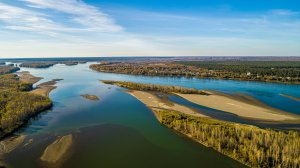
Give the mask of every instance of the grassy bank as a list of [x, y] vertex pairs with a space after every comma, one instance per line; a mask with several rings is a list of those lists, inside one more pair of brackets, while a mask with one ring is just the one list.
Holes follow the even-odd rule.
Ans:
[[286, 132], [261, 129], [257, 127], [220, 121], [208, 118], [201, 118], [183, 114], [178, 112], [163, 110], [155, 110], [156, 115], [160, 122], [164, 125], [190, 137], [195, 140], [208, 147], [210, 147], [222, 153], [251, 167], [289, 167], [296, 168], [300, 166], [300, 136], [298, 132]]
[[195, 94], [208, 95], [205, 91], [199, 90], [192, 88], [187, 88], [176, 86], [166, 86], [154, 84], [147, 84], [131, 82], [120, 81], [102, 80], [103, 83], [112, 85], [116, 85], [120, 87], [129, 88], [127, 89], [146, 91], [153, 91], [167, 93], [171, 93], [173, 92], [185, 94]]

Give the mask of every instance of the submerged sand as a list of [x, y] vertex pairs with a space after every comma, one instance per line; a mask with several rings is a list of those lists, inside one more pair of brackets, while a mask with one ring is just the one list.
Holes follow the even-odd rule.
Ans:
[[2, 140], [0, 143], [0, 155], [2, 155], [6, 153], [8, 153], [12, 151], [16, 148], [21, 144], [22, 144], [26, 136], [24, 135], [17, 135], [19, 136], [15, 136]]
[[70, 149], [72, 145], [73, 141], [73, 136], [70, 134], [59, 138], [56, 140], [46, 148], [43, 154], [40, 158], [42, 161], [50, 163], [56, 163], [62, 159], [63, 159], [66, 154]]
[[171, 110], [180, 112], [185, 114], [194, 116], [199, 117], [209, 117], [204, 115], [203, 115], [192, 109], [185, 106], [174, 103], [171, 103], [166, 101], [151, 93], [143, 91], [139, 91], [134, 90], [127, 92], [139, 100], [148, 107], [153, 110], [157, 110], [159, 109], [163, 110], [163, 109], [167, 110]]
[[248, 101], [237, 98], [236, 99], [231, 96], [228, 96], [211, 92], [210, 95], [183, 94], [175, 93], [173, 93], [183, 98], [196, 104], [223, 111], [235, 114], [241, 117], [250, 118], [259, 120], [272, 121], [300, 120], [299, 116], [294, 115], [280, 110], [269, 107], [265, 105], [263, 107], [262, 103], [258, 103], [258, 102], [253, 100], [253, 103], [251, 103], [250, 98]]

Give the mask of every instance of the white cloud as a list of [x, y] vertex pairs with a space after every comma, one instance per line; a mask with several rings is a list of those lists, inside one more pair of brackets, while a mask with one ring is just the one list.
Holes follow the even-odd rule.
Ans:
[[288, 16], [299, 15], [300, 13], [300, 12], [296, 11], [289, 10], [283, 9], [274, 9], [276, 10], [271, 10], [270, 13], [274, 15], [283, 16]]
[[72, 21], [77, 23], [85, 27], [87, 31], [88, 30], [91, 31], [112, 32], [118, 32], [122, 31], [123, 28], [115, 23], [114, 20], [94, 6], [89, 5], [80, 0], [21, 0], [21, 1], [29, 3], [28, 7], [29, 6], [35, 8], [45, 9], [49, 9], [68, 14], [72, 16]]
[[41, 33], [50, 34], [54, 33], [55, 30], [59, 30], [65, 28], [61, 25], [56, 23], [51, 20], [47, 19], [43, 14], [25, 9], [0, 3], [0, 21], [4, 22], [5, 24], [4, 28], [8, 29], [17, 30], [22, 30], [33, 31]]
[[[81, 1], [73, 0], [62, 0], [58, 1], [48, 0], [22, 0], [27, 5], [32, 7], [20, 7], [14, 6], [0, 2], [0, 24], [3, 23], [2, 28], [13, 30], [22, 31], [29, 31], [34, 33], [45, 34], [52, 36], [57, 36], [63, 33], [78, 33], [86, 32], [111, 33], [122, 32], [123, 28], [115, 23], [109, 16], [105, 14], [95, 7], [88, 5]], [[65, 18], [60, 18], [56, 16], [51, 16], [46, 9], [54, 10], [62, 13], [69, 14], [69, 17], [65, 16]], [[77, 25], [72, 24], [67, 24], [67, 19], [71, 22], [77, 23]], [[59, 22], [58, 19], [64, 19], [64, 22]], [[35, 9], [39, 6], [39, 10]]]

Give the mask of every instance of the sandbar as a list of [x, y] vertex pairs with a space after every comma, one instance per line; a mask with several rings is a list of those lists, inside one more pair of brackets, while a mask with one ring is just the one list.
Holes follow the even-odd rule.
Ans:
[[73, 136], [70, 134], [59, 138], [49, 145], [45, 150], [43, 154], [40, 158], [42, 161], [50, 163], [56, 163], [63, 158], [71, 147], [73, 142]]
[[199, 105], [205, 106], [210, 108], [227, 112], [235, 114], [241, 117], [243, 117], [247, 118], [268, 121], [278, 121], [295, 120], [299, 120], [300, 118], [299, 116], [287, 113], [278, 109], [273, 108], [253, 100], [253, 104], [251, 104], [251, 99], [245, 100], [241, 100], [241, 98], [233, 98], [233, 96], [227, 96], [213, 92], [210, 92], [210, 95], [183, 94], [177, 93], [173, 93], [189, 101]]
[[143, 91], [141, 91], [131, 90], [127, 92], [139, 100], [148, 107], [152, 110], [163, 110], [161, 109], [177, 111], [185, 114], [194, 116], [199, 117], [209, 117], [205, 115], [200, 113], [195, 110], [192, 109], [185, 106], [174, 103], [166, 102], [166, 101], [151, 93]]

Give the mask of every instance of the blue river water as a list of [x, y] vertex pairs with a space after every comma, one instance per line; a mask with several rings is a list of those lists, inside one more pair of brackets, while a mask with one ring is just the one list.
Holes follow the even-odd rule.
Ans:
[[[95, 72], [89, 69], [89, 63], [72, 66], [58, 64], [52, 67], [44, 69], [21, 68], [22, 71], [28, 71], [35, 76], [44, 78], [35, 85], [54, 79], [64, 79], [56, 84], [57, 88], [50, 93], [50, 97], [55, 104], [52, 109], [42, 113], [32, 120], [21, 130], [17, 134], [27, 135], [25, 141], [32, 139], [32, 144], [27, 147], [20, 147], [5, 156], [5, 161], [12, 167], [38, 167], [42, 165], [38, 160], [46, 146], [58, 136], [72, 133], [75, 137], [72, 155], [64, 162], [62, 167], [177, 167], [244, 167], [243, 165], [211, 149], [205, 147], [161, 125], [155, 118], [151, 111], [143, 104], [127, 93], [121, 92], [122, 88], [103, 84], [98, 80], [116, 80], [168, 85], [173, 85], [199, 89], [214, 90], [230, 93], [244, 93], [254, 97], [268, 105], [277, 108], [300, 115], [300, 102], [279, 95], [284, 94], [300, 98], [300, 85], [293, 85], [257, 82], [189, 78], [179, 77], [149, 77]], [[92, 101], [82, 98], [80, 94], [92, 94], [99, 97], [101, 101]]]

